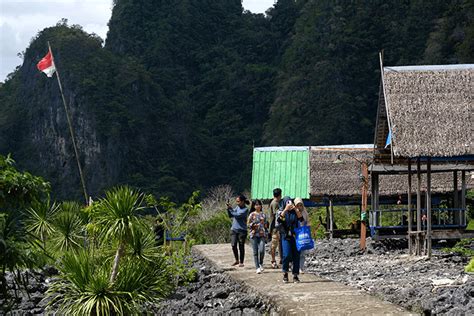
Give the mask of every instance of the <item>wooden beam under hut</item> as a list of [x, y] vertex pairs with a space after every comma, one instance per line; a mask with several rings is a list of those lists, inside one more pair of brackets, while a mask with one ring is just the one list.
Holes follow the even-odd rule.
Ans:
[[430, 259], [431, 255], [432, 249], [432, 229], [431, 198], [431, 158], [428, 158], [427, 165], [427, 183], [426, 206], [426, 213], [427, 218], [426, 223], [426, 231], [427, 229], [426, 238], [426, 253]]
[[411, 161], [412, 160], [408, 159], [408, 187], [407, 198], [408, 220], [408, 240], [409, 254], [412, 255], [414, 247], [413, 242], [412, 230], [413, 216], [411, 207], [412, 205], [411, 197], [412, 189], [412, 178], [411, 165]]

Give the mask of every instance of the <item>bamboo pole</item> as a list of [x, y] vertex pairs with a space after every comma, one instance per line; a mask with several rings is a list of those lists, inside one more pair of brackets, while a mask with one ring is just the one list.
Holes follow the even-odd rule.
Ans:
[[76, 143], [75, 138], [74, 130], [72, 125], [70, 116], [66, 100], [64, 95], [62, 86], [60, 78], [59, 70], [54, 61], [54, 57], [49, 41], [48, 42], [48, 46], [56, 72], [56, 76], [58, 83], [63, 103], [65, 111], [71, 137], [77, 163], [81, 182], [85, 200], [87, 206], [88, 204], [88, 196], [84, 179], [82, 168], [80, 162], [79, 156]]

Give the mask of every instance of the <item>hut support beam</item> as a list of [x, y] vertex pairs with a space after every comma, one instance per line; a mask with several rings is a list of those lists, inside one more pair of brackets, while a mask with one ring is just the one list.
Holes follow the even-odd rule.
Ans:
[[421, 255], [421, 224], [421, 181], [420, 162], [420, 158], [417, 158], [417, 230], [415, 246], [416, 246], [415, 255]]
[[361, 195], [362, 193], [361, 215], [360, 247], [361, 251], [366, 249], [366, 222], [367, 202], [368, 180], [368, 166], [366, 162], [362, 162], [361, 166], [363, 179], [362, 190]]
[[462, 211], [460, 212], [461, 216], [461, 225], [465, 225], [467, 224], [466, 219], [466, 178], [466, 173], [467, 172], [463, 171], [461, 173], [461, 205]]
[[[373, 176], [375, 181], [374, 184], [374, 193], [375, 197], [374, 204], [375, 202], [375, 207], [374, 209], [378, 211], [380, 210], [379, 205], [379, 175], [377, 174]], [[375, 226], [381, 226], [381, 222], [380, 217], [381, 219], [381, 213], [379, 212], [377, 212], [375, 218]]]
[[333, 229], [334, 215], [333, 202], [331, 198], [329, 201], [329, 221], [330, 219], [329, 226], [329, 235], [330, 239], [333, 239]]
[[430, 259], [431, 255], [432, 249], [432, 229], [431, 198], [431, 159], [432, 158], [428, 157], [427, 166], [427, 188], [426, 201], [427, 219], [427, 223], [426, 244], [427, 249], [426, 253]]
[[[455, 209], [459, 208], [459, 201], [458, 182], [458, 173], [459, 172], [455, 171], [453, 173], [453, 208], [455, 208]], [[460, 219], [459, 213], [454, 211], [452, 215], [453, 219], [453, 224], [460, 224], [459, 218]]]
[[412, 203], [411, 198], [412, 187], [411, 166], [411, 161], [412, 160], [408, 159], [408, 190], [407, 194], [408, 202], [407, 200], [408, 218], [408, 239], [409, 255], [413, 255], [413, 247], [412, 243], [413, 241], [412, 230], [413, 216], [411, 206]]
[[369, 220], [369, 226], [375, 226], [375, 220], [374, 222], [375, 216], [375, 209], [376, 211], [375, 204], [375, 181], [376, 174], [372, 173], [374, 174], [371, 174], [371, 210]]

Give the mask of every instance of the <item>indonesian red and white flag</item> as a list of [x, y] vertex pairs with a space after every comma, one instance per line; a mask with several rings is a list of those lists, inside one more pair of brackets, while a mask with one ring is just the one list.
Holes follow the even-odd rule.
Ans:
[[52, 77], [56, 70], [52, 54], [50, 48], [49, 50], [45, 57], [44, 57], [38, 62], [37, 66], [38, 70], [39, 70], [43, 72], [48, 76], [46, 77]]

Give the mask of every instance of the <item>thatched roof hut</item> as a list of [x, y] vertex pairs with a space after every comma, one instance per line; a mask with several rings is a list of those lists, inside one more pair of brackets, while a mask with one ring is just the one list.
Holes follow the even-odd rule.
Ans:
[[[380, 161], [387, 160], [387, 156], [394, 158], [411, 158], [423, 156], [430, 157], [449, 157], [474, 155], [474, 64], [459, 65], [385, 67], [383, 71], [375, 138], [376, 154], [375, 158]], [[389, 130], [391, 133], [391, 147], [386, 145]]]
[[[361, 161], [372, 163], [374, 147], [371, 143], [364, 145], [309, 146], [293, 147], [262, 147], [254, 149], [252, 180], [252, 197], [266, 200], [272, 198], [272, 190], [277, 187], [282, 188], [284, 195], [297, 196], [316, 201], [320, 201], [326, 198], [343, 201], [360, 201], [362, 183], [361, 172]], [[407, 191], [407, 180], [406, 175], [395, 174], [382, 177], [379, 186], [380, 196], [391, 197], [405, 196]], [[453, 191], [453, 173], [434, 173], [432, 179], [432, 193], [445, 193]], [[468, 178], [468, 188], [474, 188], [474, 179]], [[422, 190], [426, 190], [426, 179], [423, 180]], [[371, 179], [369, 174], [369, 196]], [[334, 163], [339, 158], [340, 163]]]
[[[360, 162], [364, 161], [371, 164], [373, 155], [373, 145], [347, 145], [345, 146], [316, 146], [310, 147], [310, 191], [312, 199], [316, 199], [319, 197], [328, 196], [340, 199], [343, 198], [360, 197], [362, 183]], [[380, 178], [379, 191], [380, 196], [388, 197], [401, 195], [403, 196], [407, 194], [407, 176], [393, 171], [394, 174]], [[432, 192], [436, 194], [448, 193], [453, 191], [453, 175], [451, 171], [448, 173], [434, 173], [432, 177]], [[467, 188], [474, 188], [474, 180], [470, 176], [467, 180]], [[422, 191], [426, 191], [426, 174], [422, 175]], [[371, 191], [371, 167], [369, 167], [369, 196]], [[333, 163], [339, 158], [345, 163], [339, 164]], [[458, 186], [461, 187], [461, 179], [458, 179]], [[436, 166], [433, 166], [433, 170], [436, 171]]]

